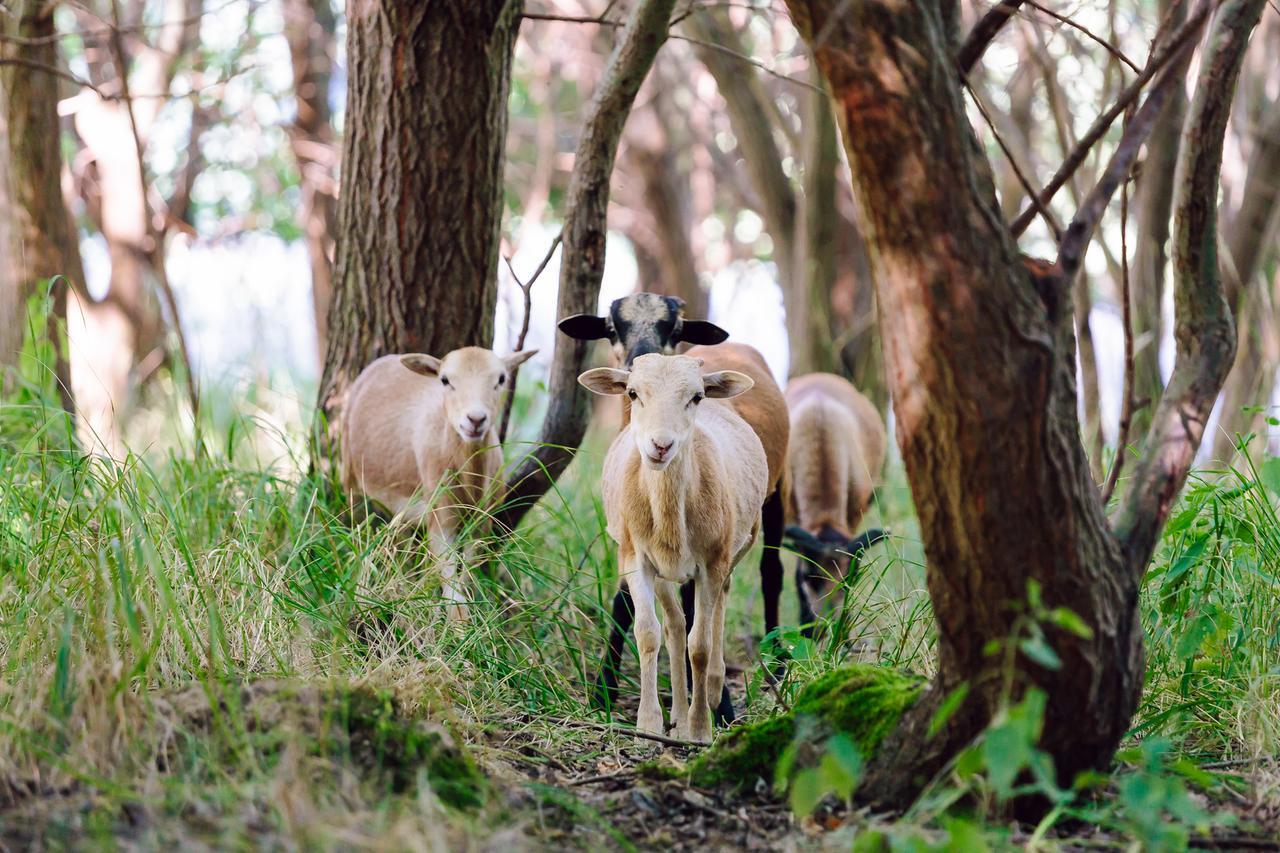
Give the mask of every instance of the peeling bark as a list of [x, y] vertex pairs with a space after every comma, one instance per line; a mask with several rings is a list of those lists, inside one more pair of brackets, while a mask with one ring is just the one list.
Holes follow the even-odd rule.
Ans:
[[[862, 782], [859, 797], [881, 807], [902, 807], [987, 725], [1002, 700], [1000, 665], [984, 652], [989, 642], [1008, 642], [1029, 581], [1037, 581], [1046, 606], [1072, 609], [1093, 629], [1088, 639], [1053, 630], [1049, 636], [1063, 664], [1053, 672], [1017, 657], [1014, 692], [1035, 686], [1049, 696], [1040, 746], [1055, 760], [1060, 779], [1070, 781], [1079, 770], [1105, 766], [1128, 727], [1142, 685], [1142, 631], [1136, 604], [1139, 581], [1190, 460], [1198, 434], [1154, 433], [1179, 447], [1172, 459], [1158, 440], [1129, 502], [1138, 510], [1120, 538], [1112, 534], [1078, 432], [1070, 279], [1062, 263], [1024, 265], [996, 204], [989, 168], [965, 119], [958, 77], [948, 51], [947, 24], [935, 4], [788, 0], [792, 16], [806, 41], [823, 32], [816, 57], [832, 88], [874, 268], [888, 375], [897, 415], [897, 435], [915, 500], [927, 557], [927, 582], [938, 627], [938, 676], [881, 747]], [[1221, 66], [1218, 54], [1240, 54], [1264, 0], [1227, 0], [1215, 28], [1214, 54], [1198, 91], [1194, 140], [1182, 187], [1183, 208], [1179, 218], [1180, 325], [1186, 349], [1193, 355], [1220, 341], [1221, 288], [1196, 253], [1212, 247], [1216, 232], [1191, 199], [1216, 198], [1216, 171], [1223, 133], [1205, 102], [1226, 102], [1234, 82]], [[1221, 373], [1216, 350], [1207, 359], [1183, 358], [1181, 373], [1196, 393], [1162, 406], [1161, 412], [1194, 411]], [[961, 683], [969, 686], [968, 697], [935, 735], [927, 735], [940, 702]], [[1107, 175], [1067, 232], [1079, 234], [1113, 186]]]

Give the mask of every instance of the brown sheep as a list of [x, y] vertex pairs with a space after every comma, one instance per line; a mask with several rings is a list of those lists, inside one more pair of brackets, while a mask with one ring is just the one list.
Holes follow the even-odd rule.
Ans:
[[785, 532], [801, 555], [795, 575], [802, 623], [812, 623], [816, 614], [822, 612], [833, 587], [855, 570], [860, 553], [888, 535], [879, 529], [854, 537], [868, 508], [884, 464], [887, 444], [886, 429], [874, 405], [847, 380], [827, 372], [799, 376], [789, 383], [785, 395], [790, 417], [790, 442], [788, 455], [791, 483], [791, 524]]

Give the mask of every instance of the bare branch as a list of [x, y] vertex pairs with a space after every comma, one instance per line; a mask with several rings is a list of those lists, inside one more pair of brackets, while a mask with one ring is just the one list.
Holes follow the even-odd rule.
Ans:
[[1121, 282], [1122, 314], [1124, 338], [1124, 391], [1117, 438], [1116, 454], [1104, 485], [1101, 498], [1104, 505], [1108, 504], [1115, 490], [1124, 461], [1135, 404], [1134, 376], [1135, 372], [1134, 353], [1134, 333], [1130, 287], [1128, 241], [1127, 237], [1128, 215], [1128, 183], [1121, 188]]
[[[182, 326], [175, 295], [168, 277], [165, 261], [164, 233], [157, 231], [149, 212], [144, 211], [147, 231], [151, 244], [148, 248], [149, 259], [170, 315], [186, 377], [186, 384], [197, 436], [200, 428], [200, 396], [190, 356], [190, 352]], [[121, 93], [133, 136], [142, 199], [145, 206], [150, 195], [145, 161], [143, 141], [130, 92], [128, 68], [121, 34], [119, 0], [112, 0], [113, 30], [110, 43], [121, 86]]]
[[[1131, 170], [1141, 148], [1155, 126], [1166, 104], [1182, 84], [1194, 45], [1194, 40], [1188, 38], [1183, 41], [1180, 52], [1172, 58], [1153, 85], [1146, 99], [1126, 128], [1117, 148], [1098, 182], [1088, 195], [1060, 240], [1058, 262], [1064, 274], [1070, 279], [1077, 273], [1088, 245], [1115, 190]], [[1207, 14], [1209, 3], [1204, 1], [1201, 6]]]
[[[605, 260], [609, 186], [621, 133], [640, 87], [666, 37], [675, 0], [637, 0], [595, 94], [576, 153], [574, 169], [567, 193], [557, 317], [595, 311]], [[576, 383], [589, 351], [589, 343], [560, 336], [557, 341], [549, 381], [550, 404], [537, 446], [524, 458], [510, 479], [507, 499], [496, 515], [501, 524], [512, 529], [571, 461], [586, 430], [589, 415], [588, 392]]]
[[1131, 60], [1114, 44], [1068, 16], [1059, 13], [1033, 0], [1023, 0], [1028, 5], [1056, 20], [1080, 32], [1088, 38], [1101, 46], [1117, 59], [1136, 73], [1141, 73], [1141, 69]]
[[1218, 270], [1216, 217], [1224, 135], [1237, 81], [1251, 33], [1266, 7], [1266, 0], [1227, 0], [1220, 8], [1201, 63], [1199, 77], [1184, 132], [1185, 143], [1179, 155], [1175, 210], [1174, 256], [1177, 354], [1173, 373], [1153, 420], [1131, 489], [1121, 508], [1114, 528], [1134, 572], [1140, 572], [1146, 564], [1192, 464], [1216, 397], [1232, 364], [1236, 343], [1234, 323]]
[[956, 63], [962, 76], [967, 76], [991, 42], [1008, 21], [1018, 10], [1025, 0], [1001, 0], [984, 15], [974, 26], [957, 52]]
[[[522, 292], [523, 300], [523, 320], [514, 351], [519, 352], [523, 351], [530, 326], [531, 312], [531, 289], [549, 263], [562, 241], [562, 234], [557, 234], [543, 259], [527, 282], [522, 282], [516, 273], [509, 257], [503, 256], [512, 277]], [[514, 401], [520, 367], [518, 364], [512, 371], [509, 390], [505, 404], [499, 432], [499, 442], [505, 442]]]
[[[1121, 94], [1111, 108], [1099, 117], [1080, 140], [1038, 197], [1041, 204], [1048, 204], [1059, 190], [1084, 161], [1088, 153], [1121, 114], [1138, 99], [1148, 82], [1182, 54], [1182, 49], [1199, 33], [1207, 18], [1212, 4], [1209, 0], [1201, 0], [1186, 22], [1169, 40], [1167, 45], [1157, 46], [1143, 71]], [[1009, 227], [1015, 237], [1024, 231], [1036, 214], [1036, 207], [1030, 206], [1023, 210]]]
[[1056, 239], [1061, 239], [1062, 227], [1053, 214], [1046, 206], [1040, 203], [1035, 190], [1019, 165], [1011, 150], [998, 131], [990, 115], [970, 82], [966, 78], [965, 86], [979, 112], [988, 126], [994, 138], [1010, 165], [1019, 182]]
[[0, 66], [16, 66], [38, 71], [63, 79], [91, 90], [104, 100], [117, 100], [119, 96], [110, 95], [101, 90], [90, 81], [71, 72], [52, 65], [19, 57], [0, 57]]

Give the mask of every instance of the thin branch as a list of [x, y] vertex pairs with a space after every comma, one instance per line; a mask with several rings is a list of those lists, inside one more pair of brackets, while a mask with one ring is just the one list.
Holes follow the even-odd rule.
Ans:
[[1056, 240], [1061, 239], [1062, 227], [1050, 210], [1039, 202], [1034, 188], [1020, 167], [1012, 151], [1005, 142], [998, 131], [993, 120], [970, 82], [966, 78], [965, 87], [969, 92], [975, 105], [982, 116], [1024, 190], [1035, 206]]
[[825, 95], [825, 90], [808, 82], [772, 69], [761, 61], [718, 44], [687, 36], [672, 34], [668, 37], [674, 40], [679, 40], [713, 50], [728, 55], [753, 66], [776, 78]]
[[1118, 482], [1119, 475], [1123, 466], [1134, 409], [1134, 376], [1135, 372], [1134, 349], [1134, 334], [1129, 267], [1129, 257], [1127, 233], [1128, 219], [1128, 182], [1121, 187], [1121, 289], [1124, 342], [1124, 389], [1115, 456], [1102, 491], [1102, 503], [1104, 507], [1109, 503]]
[[[503, 256], [512, 277], [523, 293], [523, 319], [514, 352], [523, 352], [530, 326], [532, 303], [530, 290], [549, 263], [562, 240], [562, 233], [556, 235], [543, 259], [527, 282], [522, 282], [516, 273], [509, 257]], [[499, 442], [505, 442], [514, 402], [520, 366], [518, 364], [512, 371], [510, 384], [499, 431]]]
[[1017, 12], [1024, 0], [1002, 0], [984, 14], [984, 15], [973, 27], [956, 54], [956, 64], [963, 76], [967, 76], [990, 44], [1012, 16]]
[[104, 101], [118, 100], [120, 96], [107, 94], [90, 81], [71, 72], [51, 65], [19, 57], [0, 57], [0, 66], [16, 66], [42, 72], [92, 90]]
[[[1087, 247], [1116, 188], [1131, 170], [1141, 148], [1155, 126], [1165, 105], [1183, 81], [1195, 44], [1194, 40], [1187, 38], [1152, 86], [1150, 92], [1131, 122], [1127, 126], [1118, 145], [1102, 176], [1080, 207], [1059, 243], [1059, 265], [1067, 279], [1073, 278], [1081, 265]], [[1202, 8], [1206, 14], [1210, 4], [1204, 1]]]
[[[1039, 203], [1047, 205], [1058, 191], [1079, 167], [1095, 144], [1103, 137], [1115, 120], [1139, 97], [1149, 81], [1176, 59], [1183, 55], [1183, 50], [1201, 30], [1208, 17], [1212, 2], [1201, 0], [1186, 22], [1174, 35], [1166, 46], [1159, 46], [1141, 73], [1121, 94], [1111, 108], [1098, 117], [1038, 196]], [[1015, 237], [1023, 232], [1038, 212], [1033, 204], [1022, 211], [1009, 227]]]
[[1188, 114], [1177, 170], [1173, 246], [1177, 352], [1172, 376], [1156, 411], [1132, 484], [1113, 527], [1136, 577], [1143, 571], [1192, 465], [1216, 398], [1232, 365], [1236, 344], [1235, 325], [1224, 292], [1217, 257], [1217, 202], [1225, 132], [1250, 35], [1266, 7], [1266, 0], [1226, 0], [1220, 7], [1200, 65], [1195, 93]]
[[182, 327], [176, 298], [167, 275], [164, 253], [164, 234], [156, 230], [148, 208], [150, 189], [147, 177], [143, 143], [129, 87], [128, 70], [122, 37], [119, 31], [120, 19], [119, 0], [112, 0], [113, 31], [109, 41], [121, 86], [121, 93], [133, 136], [146, 228], [152, 244], [149, 248], [150, 261], [171, 317], [185, 374], [186, 382], [196, 433], [200, 431], [200, 398], [186, 337]]
[[[685, 42], [721, 52], [753, 66], [778, 79], [825, 94], [824, 90], [808, 82], [775, 70], [756, 58], [733, 50], [722, 45], [692, 37], [668, 33], [668, 38]], [[524, 13], [522, 17], [529, 20], [555, 21], [616, 27], [621, 27], [624, 23], [603, 17], [574, 16], [545, 13]], [[692, 8], [671, 20], [668, 27], [674, 26], [692, 15]]]
[[1104, 48], [1112, 55], [1136, 73], [1141, 73], [1141, 69], [1122, 52], [1119, 47], [1089, 29], [1068, 16], [1063, 15], [1043, 5], [1035, 0], [1024, 0], [1026, 4], [1064, 24], [1075, 29]]

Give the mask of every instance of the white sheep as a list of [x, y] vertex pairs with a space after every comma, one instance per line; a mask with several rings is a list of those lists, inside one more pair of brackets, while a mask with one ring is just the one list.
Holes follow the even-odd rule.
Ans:
[[886, 537], [885, 531], [873, 530], [854, 537], [871, 500], [885, 461], [887, 441], [885, 426], [875, 406], [848, 381], [830, 373], [813, 373], [791, 379], [785, 393], [790, 419], [790, 441], [788, 456], [792, 500], [790, 514], [794, 523], [785, 530], [802, 557], [796, 572], [801, 621], [808, 624], [836, 598], [828, 598], [834, 586], [854, 570], [862, 551]]
[[[609, 534], [618, 544], [619, 565], [635, 603], [635, 630], [641, 670], [641, 697], [637, 725], [639, 731], [662, 733], [663, 721], [657, 695], [657, 659], [659, 632], [654, 596], [661, 602], [665, 617], [667, 648], [672, 667], [672, 720], [676, 735], [701, 742], [710, 741], [712, 703], [719, 701], [725, 674], [723, 651], [725, 607], [732, 570], [753, 544], [759, 531], [760, 507], [769, 484], [769, 467], [762, 442], [729, 399], [749, 391], [755, 380], [732, 369], [703, 374], [700, 358], [649, 354], [635, 358], [631, 371], [603, 367], [582, 373], [578, 382], [597, 394], [627, 395], [631, 402], [631, 420], [610, 445], [603, 472], [603, 490]], [[692, 698], [680, 673], [686, 652], [686, 626], [678, 586], [692, 579], [696, 586], [696, 610], [687, 645], [692, 671]]]
[[504, 358], [482, 347], [464, 347], [440, 359], [424, 354], [388, 355], [374, 361], [363, 370], [349, 390], [343, 413], [342, 483], [348, 491], [359, 492], [390, 510], [398, 523], [426, 528], [429, 553], [437, 560], [452, 617], [466, 618], [455, 541], [468, 524], [480, 522], [496, 495], [502, 456], [495, 428], [514, 368], [535, 354], [536, 350], [516, 353]]

